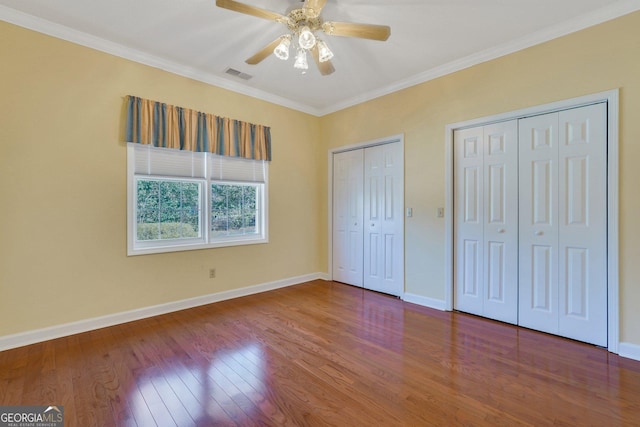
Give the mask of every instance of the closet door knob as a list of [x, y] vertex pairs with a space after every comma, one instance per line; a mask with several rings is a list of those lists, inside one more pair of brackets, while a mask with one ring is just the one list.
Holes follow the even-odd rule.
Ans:
[[535, 234], [535, 235], [540, 236], [541, 236], [545, 233], [544, 232], [540, 230], [541, 231], [537, 231]]
[[500, 229], [499, 228], [498, 233], [502, 233], [501, 234], [506, 232], [506, 230], [504, 229]]

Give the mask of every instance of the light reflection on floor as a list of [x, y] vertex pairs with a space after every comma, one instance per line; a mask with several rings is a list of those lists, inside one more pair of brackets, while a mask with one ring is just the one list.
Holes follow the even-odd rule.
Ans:
[[[132, 390], [129, 399], [134, 417], [139, 426], [148, 426], [150, 421], [159, 426], [175, 424], [179, 426], [200, 425], [214, 425], [234, 418], [234, 411], [238, 412], [238, 407], [245, 409], [241, 416], [246, 417], [246, 407], [242, 402], [249, 395], [257, 398], [265, 393], [265, 373], [266, 363], [262, 356], [262, 351], [259, 343], [249, 343], [238, 349], [218, 351], [212, 355], [212, 360], [206, 365], [193, 364], [193, 366], [173, 365], [171, 370], [155, 369], [153, 373], [147, 374], [137, 381], [137, 389]], [[149, 419], [149, 411], [153, 417], [153, 421]], [[206, 407], [206, 414], [201, 409]]]

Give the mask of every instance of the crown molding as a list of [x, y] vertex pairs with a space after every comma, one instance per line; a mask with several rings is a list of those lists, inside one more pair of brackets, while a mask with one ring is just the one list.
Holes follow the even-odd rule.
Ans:
[[501, 45], [487, 49], [428, 70], [379, 89], [361, 94], [357, 96], [320, 110], [320, 117], [386, 95], [483, 63], [561, 37], [640, 10], [640, 0], [623, 0], [606, 7], [547, 28]]
[[0, 5], [0, 20], [93, 49], [212, 85], [288, 108], [319, 117], [356, 105], [480, 64], [578, 31], [625, 15], [640, 10], [640, 0], [623, 0], [603, 8], [509, 42], [430, 69], [410, 77], [323, 108], [317, 108], [254, 88], [222, 78], [217, 75], [156, 56], [116, 43]]
[[315, 108], [239, 83], [234, 82], [211, 73], [153, 55], [101, 38], [71, 28], [66, 26], [48, 21], [5, 6], [0, 5], [0, 20], [41, 33], [135, 62], [225, 89], [309, 114], [318, 116], [319, 111]]

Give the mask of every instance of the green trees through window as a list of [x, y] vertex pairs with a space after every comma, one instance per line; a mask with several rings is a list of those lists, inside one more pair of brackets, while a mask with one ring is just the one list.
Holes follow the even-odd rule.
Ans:
[[[137, 179], [137, 241], [143, 241], [201, 238], [201, 183], [177, 180]], [[211, 237], [249, 235], [259, 233], [257, 225], [257, 202], [258, 190], [257, 185], [213, 183], [211, 187], [211, 202], [210, 223]]]
[[259, 232], [256, 221], [257, 211], [257, 186], [253, 185], [244, 185], [222, 184], [216, 183], [211, 185], [211, 229], [212, 237], [239, 235], [256, 234]]
[[137, 184], [137, 240], [141, 241], [174, 239], [197, 238], [201, 236], [200, 218], [201, 214], [200, 199], [201, 184], [196, 182], [164, 180], [138, 179]]

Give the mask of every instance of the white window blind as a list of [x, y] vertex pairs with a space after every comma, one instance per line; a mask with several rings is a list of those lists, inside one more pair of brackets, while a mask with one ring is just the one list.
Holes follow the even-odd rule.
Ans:
[[150, 145], [132, 144], [128, 144], [134, 147], [135, 155], [135, 175], [162, 176], [196, 178], [206, 178], [205, 166], [206, 158], [204, 153], [161, 148], [157, 148]]
[[135, 163], [134, 172], [137, 175], [194, 178], [208, 178], [212, 180], [262, 183], [266, 182], [267, 170], [267, 161], [221, 156], [209, 153], [196, 152], [154, 147], [150, 145], [128, 144], [134, 148]]
[[266, 182], [266, 161], [246, 159], [222, 156], [210, 154], [208, 158], [209, 179], [219, 181], [235, 181], [261, 183]]

